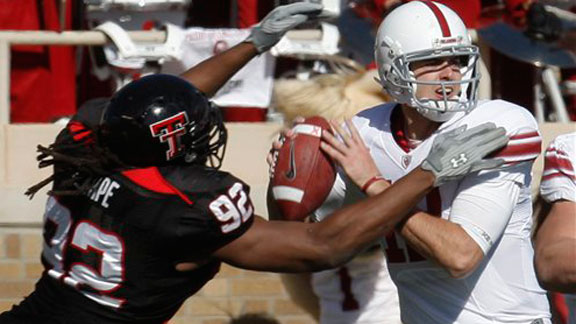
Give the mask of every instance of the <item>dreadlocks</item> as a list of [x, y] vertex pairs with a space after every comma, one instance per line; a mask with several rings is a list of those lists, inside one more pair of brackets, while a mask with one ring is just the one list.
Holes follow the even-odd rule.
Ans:
[[54, 180], [58, 180], [57, 185], [47, 193], [51, 195], [81, 195], [90, 189], [98, 178], [109, 175], [119, 170], [130, 168], [124, 164], [112, 153], [98, 142], [97, 130], [77, 121], [71, 121], [64, 130], [58, 136], [55, 142], [47, 147], [37, 145], [39, 168], [53, 166], [54, 170], [52, 175], [27, 189], [26, 194], [31, 199], [42, 188]]

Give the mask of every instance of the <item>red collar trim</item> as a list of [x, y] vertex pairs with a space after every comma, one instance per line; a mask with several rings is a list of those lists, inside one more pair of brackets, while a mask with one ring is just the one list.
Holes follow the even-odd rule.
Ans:
[[188, 204], [192, 205], [193, 203], [187, 196], [175, 187], [164, 178], [160, 173], [157, 167], [148, 167], [150, 168], [135, 169], [129, 170], [122, 172], [122, 174], [136, 184], [148, 190], [153, 191], [159, 193], [171, 195], [177, 195]]
[[407, 138], [403, 128], [404, 126], [404, 116], [401, 111], [401, 106], [397, 105], [392, 112], [391, 121], [391, 130], [393, 137], [397, 144], [401, 149], [407, 153], [411, 151], [412, 148]]

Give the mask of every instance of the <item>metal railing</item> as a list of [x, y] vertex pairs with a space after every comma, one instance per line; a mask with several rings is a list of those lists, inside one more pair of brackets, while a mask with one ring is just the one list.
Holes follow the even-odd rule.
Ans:
[[[112, 42], [104, 32], [95, 30], [87, 31], [65, 31], [61, 32], [49, 31], [25, 31], [5, 30], [0, 32], [0, 125], [4, 125], [10, 123], [10, 47], [13, 45], [80, 45], [85, 46], [104, 45]], [[142, 42], [154, 44], [160, 44], [166, 41], [166, 31], [127, 31], [128, 34], [135, 43]], [[288, 37], [299, 39], [321, 39], [321, 31], [313, 30], [297, 30], [288, 32]]]
[[[10, 47], [13, 45], [81, 45], [85, 46], [102, 45], [109, 43], [110, 39], [101, 31], [66, 31], [62, 32], [46, 31], [16, 31], [6, 30], [0, 32], [0, 125], [4, 125], [10, 123]], [[159, 43], [164, 43], [166, 39], [166, 31], [132, 31], [127, 34], [136, 42]]]

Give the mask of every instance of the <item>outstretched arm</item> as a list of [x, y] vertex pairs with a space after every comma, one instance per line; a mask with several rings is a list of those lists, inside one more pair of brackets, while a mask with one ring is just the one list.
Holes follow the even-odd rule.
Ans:
[[396, 223], [434, 186], [435, 176], [430, 172], [418, 168], [381, 194], [340, 210], [322, 222], [310, 223], [283, 221], [266, 221], [258, 217], [252, 226], [244, 235], [217, 251], [215, 255], [223, 261], [238, 267], [256, 270], [283, 272], [292, 272], [313, 271], [331, 268], [344, 263], [369, 246], [393, 228]]
[[184, 78], [209, 97], [214, 95], [230, 78], [259, 53], [253, 43], [249, 42], [241, 42], [241, 43], [196, 65], [179, 76]]
[[[341, 209], [320, 223], [281, 222], [267, 222], [260, 219], [242, 236], [216, 252], [215, 256], [226, 262], [239, 267], [251, 269], [283, 272], [314, 271], [337, 266], [345, 262], [386, 234], [438, 183], [459, 178], [478, 168], [486, 168], [496, 166], [484, 164], [484, 156], [506, 144], [507, 140], [504, 129], [487, 125], [483, 125], [469, 131], [457, 134], [451, 134], [446, 138], [437, 138], [427, 159], [434, 161], [434, 171], [419, 167], [381, 193], [357, 203]], [[461, 154], [469, 154], [470, 158], [464, 165], [452, 166], [450, 159]], [[345, 155], [352, 142], [344, 141], [344, 146], [333, 147], [335, 150]], [[337, 160], [339, 155], [330, 150], [325, 151]]]

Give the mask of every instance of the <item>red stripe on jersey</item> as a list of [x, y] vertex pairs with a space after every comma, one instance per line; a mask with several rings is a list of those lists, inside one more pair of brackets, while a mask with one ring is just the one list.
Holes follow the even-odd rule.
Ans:
[[495, 156], [500, 157], [512, 157], [517, 156], [528, 155], [539, 154], [541, 151], [541, 141], [536, 142], [519, 144], [509, 144], [498, 152]]
[[526, 139], [527, 138], [533, 137], [537, 137], [541, 136], [537, 133], [539, 132], [533, 131], [535, 132], [517, 134], [513, 136], [510, 137], [510, 140]]
[[563, 177], [571, 179], [572, 181], [576, 181], [576, 176], [567, 174], [560, 171], [558, 172], [556, 172], [548, 174], [542, 177], [541, 181], [543, 182], [547, 180], [558, 177]]
[[440, 9], [436, 4], [431, 1], [426, 0], [424, 1], [420, 1], [429, 7], [432, 11], [436, 17], [439, 23], [443, 36], [444, 37], [449, 37], [451, 36], [451, 32], [449, 26], [445, 17]]
[[547, 149], [545, 160], [544, 174], [542, 178], [542, 181], [548, 180], [557, 177], [566, 177], [576, 182], [576, 178], [573, 165], [571, 160], [564, 156], [568, 156], [565, 152], [553, 148]]
[[164, 178], [160, 173], [157, 167], [151, 167], [147, 168], [137, 169], [128, 170], [121, 173], [135, 183], [140, 186], [148, 190], [153, 191], [159, 193], [173, 195], [177, 195], [188, 204], [192, 205], [193, 203], [187, 196], [175, 187]]
[[572, 163], [570, 159], [564, 156], [569, 156], [564, 152], [559, 150], [553, 149], [548, 149], [546, 153], [545, 160], [545, 165], [544, 169], [545, 171], [553, 169], [564, 170], [568, 171], [574, 174], [574, 168]]
[[393, 263], [401, 263], [406, 262], [406, 257], [404, 253], [404, 249], [400, 248], [398, 244], [395, 231], [390, 231], [386, 236], [386, 240], [387, 246], [385, 250], [386, 255], [388, 262]]
[[347, 311], [354, 311], [359, 309], [359, 303], [354, 296], [352, 290], [352, 279], [348, 270], [344, 265], [338, 272], [340, 280], [340, 287], [342, 292], [344, 296], [344, 300], [342, 302], [342, 311], [346, 312]]
[[[442, 203], [440, 191], [438, 187], [436, 187], [426, 195], [426, 204], [427, 208], [426, 212], [433, 216], [441, 217], [442, 209]], [[417, 262], [426, 260], [427, 259], [410, 246], [408, 244], [407, 248], [407, 252], [409, 257], [409, 262]]]
[[[517, 163], [526, 161], [535, 160], [541, 151], [541, 138], [537, 132], [518, 134], [510, 137], [510, 141], [507, 146], [491, 154], [490, 157], [496, 157], [503, 158], [506, 162]], [[521, 143], [515, 143], [515, 141], [519, 141]], [[524, 140], [531, 140], [527, 142]]]

